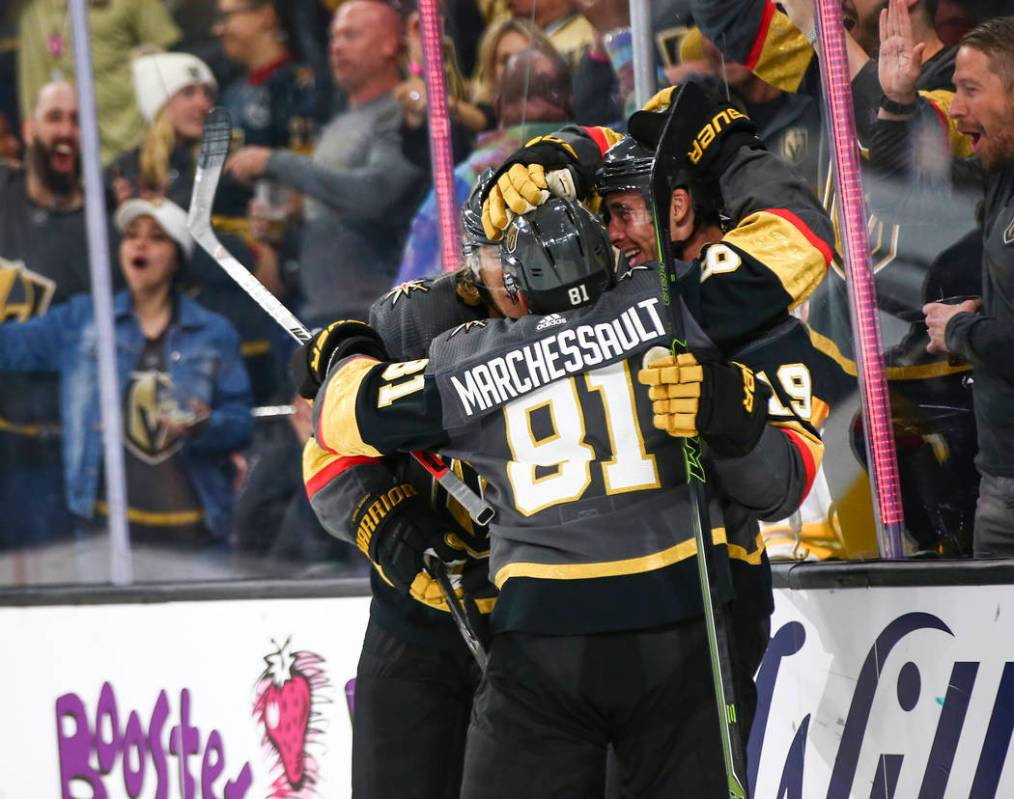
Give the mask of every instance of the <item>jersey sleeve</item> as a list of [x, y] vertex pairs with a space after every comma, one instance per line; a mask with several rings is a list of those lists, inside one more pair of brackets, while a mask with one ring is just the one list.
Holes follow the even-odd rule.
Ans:
[[771, 0], [692, 0], [690, 12], [704, 35], [709, 39], [729, 58], [744, 65], [759, 77], [772, 86], [786, 92], [794, 93], [820, 84], [814, 49], [807, 38]]
[[449, 440], [442, 426], [442, 405], [435, 379], [426, 371], [428, 360], [381, 362], [369, 357], [355, 356], [344, 360], [334, 369], [319, 393], [313, 409], [314, 438], [322, 450], [333, 455], [349, 457], [379, 457], [384, 454], [439, 448]]
[[725, 493], [764, 521], [783, 519], [797, 510], [807, 495], [822, 461], [824, 448], [816, 427], [827, 417], [828, 405], [814, 394], [815, 352], [804, 325], [793, 317], [735, 355], [734, 359], [752, 368], [758, 380], [768, 384], [772, 390], [768, 408], [768, 426], [755, 449], [741, 458], [716, 460], [715, 468]]
[[317, 517], [329, 534], [357, 546], [356, 519], [362, 515], [362, 510], [380, 499], [396, 485], [393, 472], [382, 459], [365, 456], [343, 456], [324, 450], [312, 436], [304, 446], [302, 465], [305, 490]]
[[772, 154], [763, 149], [741, 148], [720, 180], [723, 197], [732, 198], [726, 205], [736, 224], [720, 241], [704, 248], [698, 262], [702, 318], [707, 319], [707, 333], [724, 353], [738, 348], [756, 336], [757, 332], [771, 328], [813, 293], [825, 275], [832, 259], [834, 236], [831, 221], [801, 177]]
[[569, 146], [583, 166], [594, 168], [598, 165], [606, 151], [623, 138], [624, 134], [604, 126], [568, 125], [551, 134], [555, 138], [559, 139]]

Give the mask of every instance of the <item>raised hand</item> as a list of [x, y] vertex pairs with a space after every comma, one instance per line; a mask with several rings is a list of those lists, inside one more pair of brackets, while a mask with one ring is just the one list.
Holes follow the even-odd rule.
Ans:
[[906, 0], [891, 0], [887, 8], [880, 12], [880, 44], [878, 71], [881, 87], [888, 99], [900, 104], [909, 105], [915, 103], [917, 98], [916, 83], [920, 74], [925, 43], [914, 44], [911, 23]]

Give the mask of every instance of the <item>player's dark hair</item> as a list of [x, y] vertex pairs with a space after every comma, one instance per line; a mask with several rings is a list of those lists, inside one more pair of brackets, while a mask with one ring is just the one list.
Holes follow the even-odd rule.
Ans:
[[980, 24], [963, 36], [959, 43], [959, 47], [968, 47], [984, 53], [989, 59], [993, 70], [1000, 78], [1008, 92], [1014, 91], [1014, 16], [994, 17]]

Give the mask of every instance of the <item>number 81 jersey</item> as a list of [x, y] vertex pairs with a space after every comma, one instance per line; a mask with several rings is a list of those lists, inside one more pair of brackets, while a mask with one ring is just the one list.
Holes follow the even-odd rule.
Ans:
[[[362, 358], [343, 362], [331, 376], [315, 406], [317, 439], [323, 447], [348, 455], [374, 455], [398, 449], [431, 448], [467, 461], [487, 480], [486, 496], [498, 513], [491, 527], [491, 578], [501, 591], [493, 619], [494, 627], [562, 635], [663, 625], [700, 612], [686, 471], [681, 442], [652, 427], [651, 400], [635, 376], [649, 350], [669, 343], [655, 274], [636, 269], [592, 306], [542, 317], [470, 322], [435, 339], [426, 360], [389, 365]], [[745, 538], [724, 526], [726, 496], [714, 474], [707, 483], [713, 539], [756, 564], [762, 562], [751, 526]], [[699, 356], [711, 350], [710, 342], [686, 314], [688, 344]]]

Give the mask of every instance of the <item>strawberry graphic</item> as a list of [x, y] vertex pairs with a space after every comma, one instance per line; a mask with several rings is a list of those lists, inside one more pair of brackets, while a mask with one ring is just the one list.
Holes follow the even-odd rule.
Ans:
[[258, 699], [255, 714], [264, 726], [266, 735], [280, 758], [286, 778], [292, 788], [298, 791], [302, 786], [306, 772], [306, 752], [305, 748], [311, 710], [311, 688], [309, 679], [296, 668], [296, 658], [290, 651], [287, 642], [276, 651], [264, 658], [268, 666], [264, 674], [264, 681], [268, 683]]

